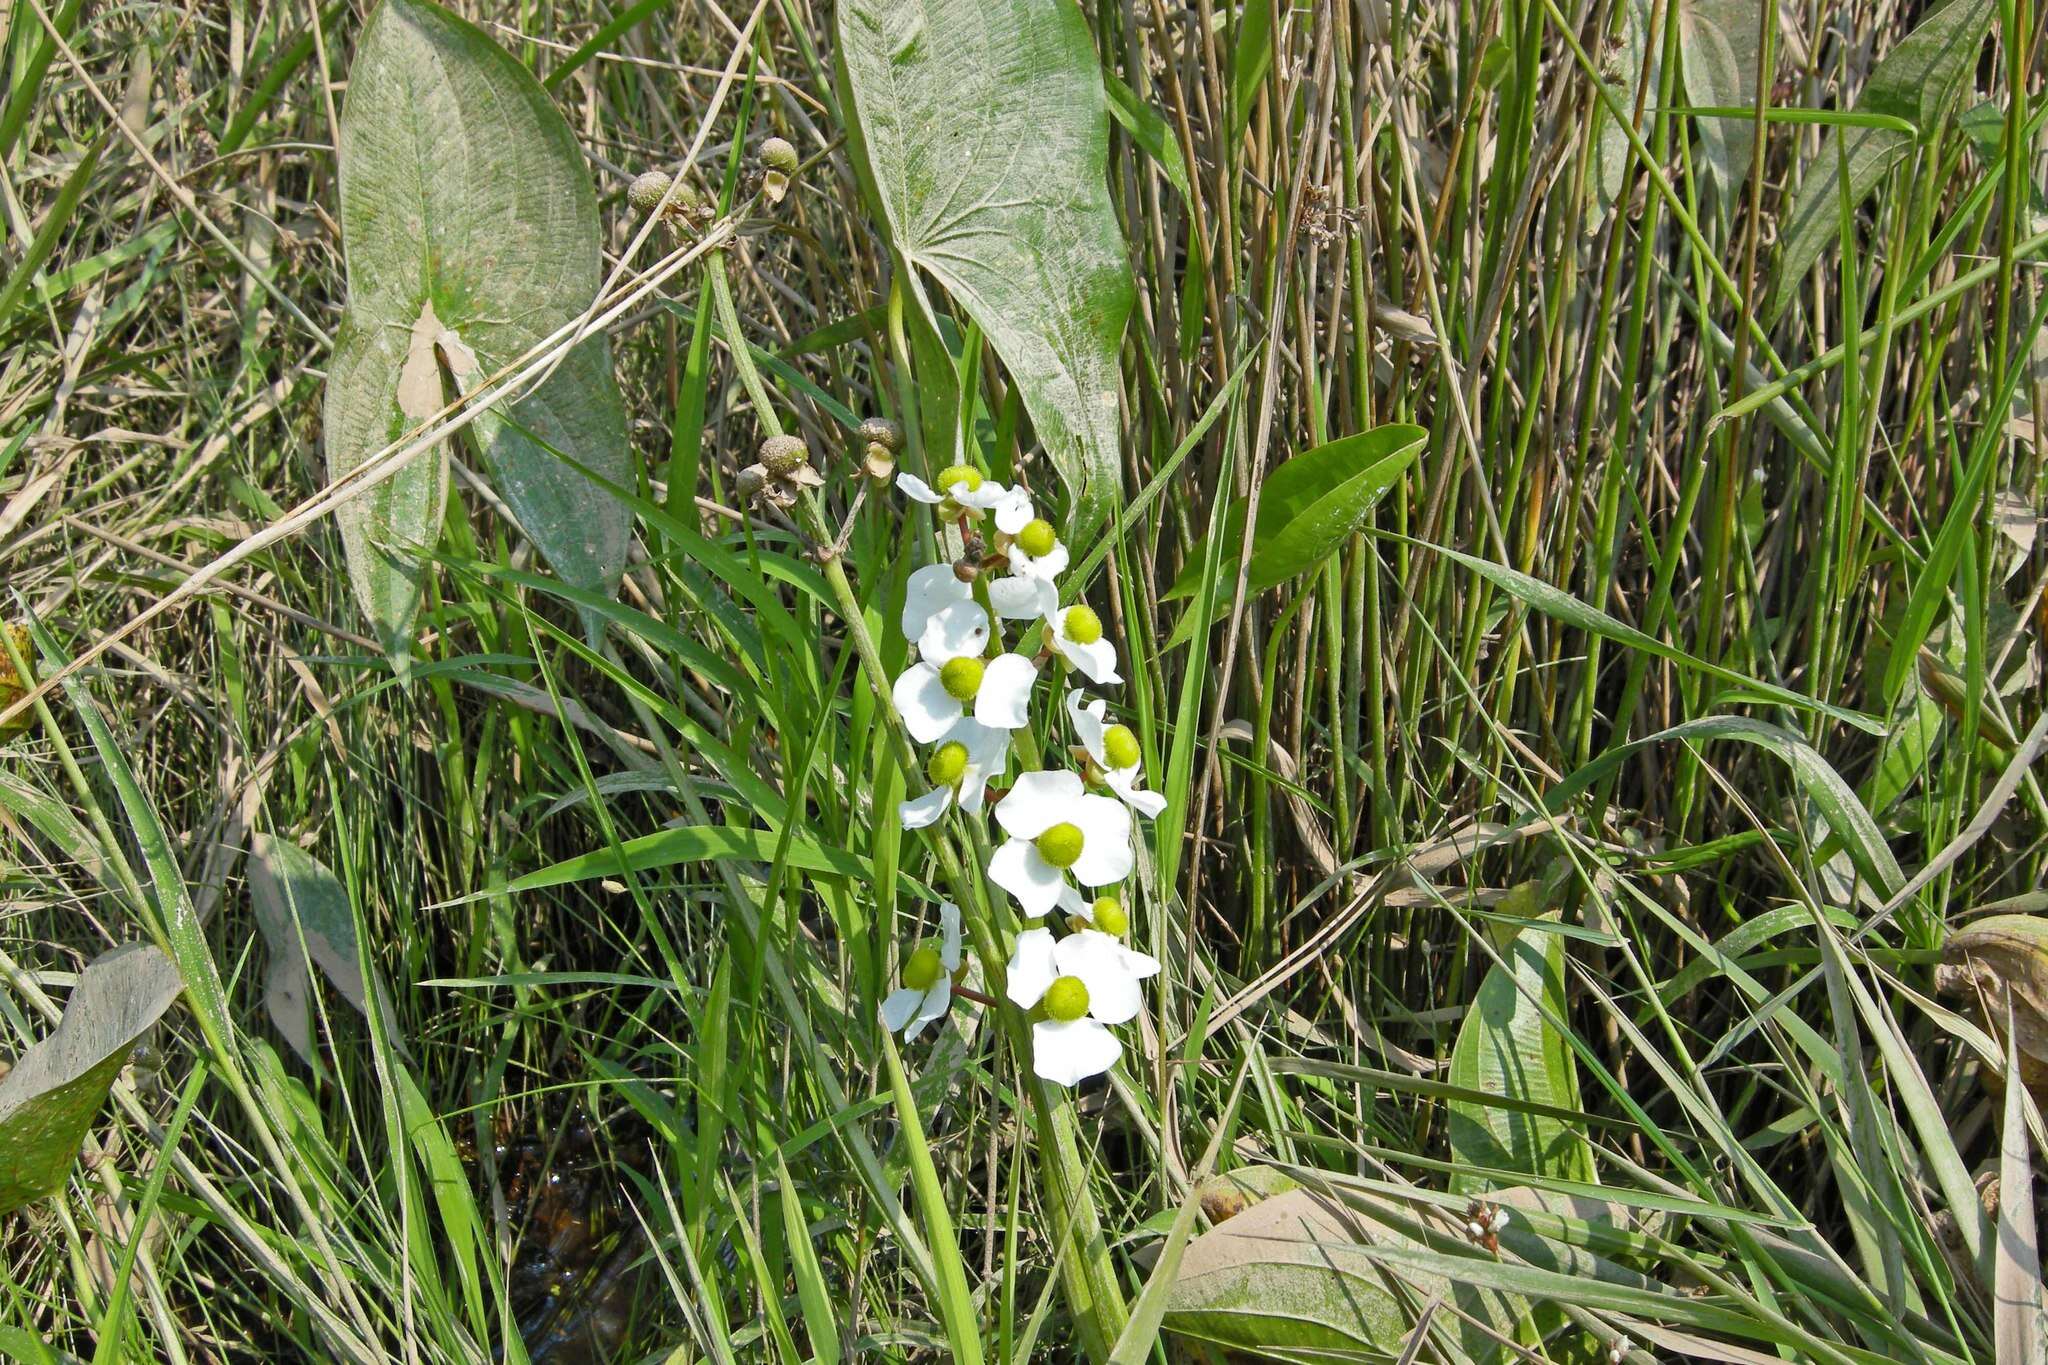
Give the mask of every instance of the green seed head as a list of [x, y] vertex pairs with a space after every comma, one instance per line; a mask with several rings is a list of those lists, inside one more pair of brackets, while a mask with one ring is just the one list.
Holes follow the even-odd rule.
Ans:
[[1069, 822], [1061, 822], [1050, 827], [1037, 837], [1035, 845], [1041, 856], [1053, 867], [1063, 869], [1070, 867], [1077, 861], [1083, 849], [1084, 837], [1081, 828]]
[[1119, 770], [1135, 766], [1141, 760], [1141, 750], [1136, 736], [1129, 727], [1120, 724], [1111, 726], [1104, 732], [1103, 743], [1108, 768]]
[[860, 438], [867, 443], [880, 445], [892, 453], [902, 451], [906, 439], [901, 425], [893, 420], [878, 417], [868, 419], [861, 424], [858, 431]]
[[1121, 937], [1128, 931], [1129, 923], [1127, 914], [1121, 903], [1115, 896], [1103, 895], [1094, 900], [1091, 910], [1095, 929], [1115, 937]]
[[793, 174], [799, 169], [800, 159], [796, 150], [791, 143], [781, 137], [770, 137], [763, 141], [759, 149], [759, 159], [764, 167], [789, 175]]
[[920, 991], [929, 990], [938, 980], [943, 970], [943, 965], [938, 949], [926, 944], [915, 950], [903, 964], [901, 975], [903, 983], [907, 988]]
[[1077, 605], [1068, 610], [1064, 618], [1064, 633], [1069, 640], [1080, 645], [1089, 645], [1101, 640], [1103, 633], [1100, 617], [1090, 608], [1084, 605]]
[[1043, 1000], [1048, 1018], [1063, 1022], [1071, 1022], [1085, 1017], [1089, 1006], [1089, 996], [1085, 984], [1077, 977], [1063, 976], [1056, 979], [1047, 990]]
[[952, 787], [963, 779], [969, 758], [966, 746], [958, 741], [949, 741], [934, 752], [927, 764], [927, 775], [935, 787]]
[[1043, 519], [1034, 519], [1025, 525], [1016, 537], [1017, 544], [1028, 555], [1034, 558], [1042, 558], [1052, 553], [1057, 545], [1056, 532], [1050, 523]]
[[941, 491], [950, 493], [956, 489], [970, 493], [978, 489], [983, 482], [983, 477], [979, 470], [970, 465], [952, 465], [942, 470], [937, 477], [937, 486]]
[[985, 665], [981, 659], [969, 656], [953, 659], [940, 668], [940, 679], [944, 689], [954, 700], [964, 703], [975, 699], [982, 681]]
[[759, 455], [760, 462], [773, 476], [784, 477], [809, 461], [808, 447], [802, 438], [790, 435], [768, 437], [761, 445]]
[[672, 181], [666, 173], [656, 170], [643, 173], [632, 182], [628, 191], [628, 202], [638, 212], [644, 215], [653, 212], [667, 197]]

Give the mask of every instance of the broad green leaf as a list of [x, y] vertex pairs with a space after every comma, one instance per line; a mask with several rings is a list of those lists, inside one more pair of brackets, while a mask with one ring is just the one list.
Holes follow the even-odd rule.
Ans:
[[[1650, 7], [1646, 0], [1622, 0], [1617, 6], [1621, 15], [1620, 42], [1603, 63], [1602, 78], [1623, 114], [1632, 117], [1641, 106], [1646, 126], [1659, 84], [1660, 63], [1653, 54], [1646, 71], [1644, 60], [1649, 42]], [[1612, 212], [1624, 188], [1632, 151], [1627, 133], [1603, 100], [1594, 102], [1594, 115], [1598, 133], [1595, 186], [1596, 211], [1588, 216], [1588, 230], [1596, 230]]]
[[[583, 311], [600, 288], [602, 267], [595, 195], [575, 137], [532, 74], [479, 30], [426, 0], [383, 0], [366, 26], [352, 67], [340, 134], [341, 218], [348, 276], [348, 307], [329, 378], [326, 427], [331, 474], [344, 474], [442, 406], [441, 368], [465, 346], [484, 375], [494, 375]], [[609, 594], [623, 569], [631, 514], [567, 461], [619, 483], [630, 482], [631, 458], [605, 337], [589, 338], [476, 436], [509, 506], [559, 575], [576, 587]], [[402, 651], [419, 598], [417, 555], [435, 539], [445, 484], [445, 454], [436, 451], [353, 504], [341, 523], [358, 599], [390, 651]]]
[[359, 1012], [367, 1010], [353, 914], [345, 887], [329, 869], [293, 843], [260, 833], [252, 837], [249, 862], [251, 899], [270, 957], [265, 979], [266, 1005], [274, 1025], [303, 1060], [314, 1062], [311, 1020], [312, 984], [306, 960], [318, 966], [349, 1004]]
[[134, 1042], [160, 1018], [183, 988], [177, 968], [156, 947], [132, 943], [99, 956], [80, 974], [58, 1025], [49, 1037], [27, 1049], [0, 1084], [0, 1215], [60, 1188], [92, 1121], [102, 1105]]
[[1746, 717], [1710, 716], [1683, 723], [1634, 742], [1613, 747], [1574, 772], [1545, 798], [1555, 810], [1614, 770], [1639, 748], [1671, 741], [1698, 742], [1715, 739], [1732, 739], [1762, 748], [1784, 761], [1794, 782], [1818, 812], [1862, 876], [1887, 899], [1905, 885], [1905, 877], [1874, 819], [1839, 773], [1801, 737], [1779, 727]]
[[[1995, 7], [1993, 0], [1953, 0], [1927, 17], [1872, 68], [1854, 110], [1905, 119], [1919, 130], [1918, 139], [1930, 137], [1972, 70]], [[1790, 301], [1814, 261], [1839, 232], [1841, 166], [1846, 152], [1848, 202], [1858, 206], [1885, 176], [1912, 153], [1917, 137], [1886, 127], [1831, 128], [1800, 183], [1782, 232], [1775, 290], [1766, 316], [1774, 321]]]
[[1258, 1202], [1187, 1244], [1162, 1319], [1167, 1331], [1222, 1346], [1288, 1358], [1331, 1358], [1316, 1352], [1363, 1352], [1376, 1359], [1399, 1355], [1417, 1320], [1417, 1306], [1441, 1296], [1447, 1310], [1434, 1320], [1473, 1362], [1502, 1360], [1504, 1348], [1479, 1325], [1512, 1339], [1527, 1310], [1524, 1302], [1437, 1273], [1387, 1274], [1375, 1256], [1380, 1249], [1420, 1247], [1405, 1231], [1327, 1194], [1301, 1187]]
[[896, 253], [912, 269], [904, 282], [927, 311], [918, 269], [936, 278], [982, 330], [1018, 385], [1040, 442], [1070, 491], [1069, 538], [1080, 542], [1105, 520], [1121, 486], [1119, 350], [1133, 299], [1132, 281], [1107, 185], [1108, 103], [1086, 19], [1077, 6], [1040, 0], [847, 0], [838, 6], [838, 58], [847, 114], [856, 127], [856, 145]]
[[1230, 34], [1232, 57], [1232, 140], [1242, 137], [1254, 112], [1259, 91], [1271, 69], [1274, 50], [1274, 0], [1245, 0]]
[[[1456, 1036], [1447, 1080], [1472, 1090], [1567, 1109], [1577, 1109], [1580, 1102], [1575, 1064], [1569, 1043], [1543, 1016], [1566, 1017], [1563, 937], [1544, 928], [1524, 929], [1502, 948], [1502, 961], [1490, 966]], [[1454, 1101], [1447, 1106], [1447, 1136], [1453, 1159], [1460, 1164], [1586, 1182], [1595, 1178], [1584, 1136], [1556, 1118], [1476, 1102]], [[1454, 1175], [1449, 1186], [1455, 1194], [1484, 1194], [1492, 1182]]]
[[[1686, 98], [1695, 106], [1754, 107], [1756, 97], [1759, 57], [1759, 18], [1765, 7], [1757, 0], [1681, 0], [1679, 7], [1681, 70]], [[1697, 124], [1703, 158], [1717, 185], [1724, 214], [1729, 213], [1748, 174], [1754, 145], [1754, 125], [1740, 120], [1707, 117]]]

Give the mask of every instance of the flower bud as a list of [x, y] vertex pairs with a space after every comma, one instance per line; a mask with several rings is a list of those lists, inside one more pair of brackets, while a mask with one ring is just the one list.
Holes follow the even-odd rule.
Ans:
[[786, 194], [791, 180], [800, 166], [800, 159], [794, 147], [787, 141], [779, 137], [770, 137], [760, 145], [758, 157], [763, 169], [762, 193], [770, 204], [779, 204]]
[[757, 463], [741, 469], [735, 477], [734, 488], [735, 497], [743, 503], [754, 499], [762, 494], [768, 481], [769, 475], [765, 466]]

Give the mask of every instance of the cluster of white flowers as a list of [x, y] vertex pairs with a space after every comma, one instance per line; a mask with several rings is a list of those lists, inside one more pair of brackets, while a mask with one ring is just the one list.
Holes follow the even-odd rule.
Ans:
[[[905, 828], [932, 826], [954, 807], [975, 815], [1010, 768], [1012, 734], [1031, 724], [1031, 703], [1042, 674], [1070, 671], [1094, 687], [1121, 683], [1117, 655], [1096, 612], [1081, 602], [1062, 603], [1058, 578], [1070, 565], [1070, 552], [1021, 487], [1007, 487], [959, 464], [940, 472], [935, 486], [904, 472], [897, 475], [898, 489], [958, 526], [969, 553], [962, 561], [921, 566], [910, 577], [901, 624], [918, 657], [893, 685], [893, 699], [913, 740], [930, 748], [925, 770], [933, 789], [901, 804]], [[1130, 728], [1112, 721], [1106, 701], [1075, 685], [1064, 696], [1077, 769], [1022, 771], [993, 809], [1006, 837], [984, 868], [988, 880], [1008, 893], [1025, 921], [1062, 911], [1065, 934], [1041, 927], [1018, 933], [1006, 974], [1009, 1001], [1033, 1014], [1033, 1068], [1041, 1078], [1068, 1086], [1115, 1066], [1123, 1046], [1109, 1026], [1128, 1023], [1141, 1009], [1141, 981], [1159, 972], [1158, 961], [1125, 945], [1130, 919], [1115, 890], [1134, 870], [1132, 811], [1151, 819], [1167, 804], [1160, 794], [1141, 788], [1141, 746]], [[957, 906], [942, 905], [943, 948], [921, 947], [905, 959], [901, 987], [881, 1006], [884, 1025], [911, 1038], [944, 1013], [963, 971]], [[1033, 656], [1010, 651], [1003, 638], [1004, 622], [1041, 623], [1043, 643]]]

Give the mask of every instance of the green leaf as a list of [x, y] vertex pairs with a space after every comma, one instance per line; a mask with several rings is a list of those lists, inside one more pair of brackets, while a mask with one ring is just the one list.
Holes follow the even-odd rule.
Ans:
[[1257, 95], [1271, 68], [1274, 50], [1273, 28], [1274, 18], [1273, 0], [1246, 0], [1231, 34], [1232, 60], [1232, 107], [1231, 140], [1235, 141], [1245, 133], [1256, 106]]
[[314, 1062], [311, 1020], [312, 984], [306, 961], [311, 960], [359, 1013], [368, 1010], [359, 961], [354, 917], [345, 887], [329, 869], [291, 842], [260, 833], [252, 836], [249, 866], [251, 899], [270, 957], [265, 979], [266, 1005], [274, 1025], [303, 1060]]
[[[1682, 0], [1679, 7], [1681, 70], [1687, 100], [1696, 106], [1755, 107], [1759, 59], [1759, 0]], [[1730, 212], [1750, 169], [1754, 144], [1754, 123], [1708, 117], [1697, 125], [1704, 162], [1717, 184], [1724, 212]]]
[[99, 956], [80, 975], [58, 1025], [49, 1037], [29, 1048], [0, 1082], [0, 1149], [7, 1157], [0, 1165], [0, 1215], [60, 1189], [91, 1122], [102, 1105], [134, 1042], [160, 1018], [183, 988], [180, 976], [172, 962], [153, 946], [132, 943]]
[[[1602, 76], [1622, 114], [1632, 117], [1641, 104], [1646, 126], [1653, 101], [1648, 94], [1659, 88], [1660, 63], [1653, 55], [1646, 70], [1644, 60], [1648, 44], [1649, 6], [1645, 0], [1628, 0], [1618, 6], [1622, 15], [1621, 43], [1603, 63]], [[1597, 228], [1613, 210], [1623, 191], [1632, 151], [1626, 130], [1602, 101], [1594, 105], [1598, 133], [1595, 188], [1597, 211], [1589, 217], [1589, 230]]]
[[[1995, 8], [1992, 0], [1952, 0], [1926, 18], [1873, 67], [1854, 110], [1902, 118], [1919, 130], [1919, 138], [1929, 138], [1972, 70]], [[1858, 205], [1892, 169], [1909, 157], [1918, 138], [1887, 127], [1830, 128], [1794, 196], [1790, 216], [1784, 226], [1775, 289], [1766, 317], [1774, 321], [1788, 304], [1809, 268], [1840, 230], [1841, 166], [1846, 151], [1848, 202]]]
[[1119, 350], [1134, 294], [1123, 243], [1107, 188], [1108, 102], [1086, 20], [1078, 6], [1033, 0], [847, 0], [838, 7], [838, 60], [855, 142], [895, 250], [913, 270], [904, 278], [925, 313], [930, 310], [915, 268], [934, 276], [979, 326], [1017, 383], [1037, 436], [1070, 492], [1068, 539], [1081, 542], [1106, 518], [1121, 486]]
[[[1486, 973], [1475, 1000], [1459, 1028], [1447, 1077], [1450, 1083], [1487, 1094], [1567, 1109], [1580, 1107], [1575, 1065], [1568, 1041], [1544, 1017], [1565, 1018], [1564, 937], [1544, 928], [1529, 928], [1517, 934]], [[1448, 1106], [1447, 1138], [1454, 1160], [1460, 1164], [1583, 1182], [1594, 1180], [1590, 1156], [1580, 1133], [1556, 1118], [1479, 1102], [1453, 1101]], [[1484, 1194], [1492, 1182], [1458, 1174], [1449, 1183], [1454, 1194]]]
[[[1258, 593], [1315, 569], [1363, 523], [1374, 504], [1417, 459], [1428, 435], [1422, 427], [1407, 424], [1392, 424], [1320, 445], [1270, 470], [1262, 484], [1246, 591]], [[1229, 506], [1219, 532], [1226, 577], [1242, 542], [1247, 500], [1238, 499]], [[1191, 597], [1200, 590], [1208, 546], [1207, 539], [1189, 554], [1187, 566], [1164, 596], [1166, 600]], [[1192, 611], [1185, 615], [1166, 646], [1175, 647], [1207, 623]], [[1227, 610], [1231, 594], [1220, 588], [1214, 614]]]
[[1376, 1261], [1377, 1250], [1420, 1246], [1392, 1224], [1315, 1190], [1301, 1187], [1258, 1202], [1187, 1244], [1163, 1319], [1167, 1331], [1226, 1347], [1291, 1358], [1330, 1358], [1317, 1352], [1368, 1352], [1374, 1359], [1398, 1356], [1417, 1320], [1419, 1306], [1440, 1297], [1446, 1310], [1433, 1319], [1473, 1362], [1501, 1360], [1503, 1347], [1482, 1326], [1511, 1339], [1527, 1310], [1521, 1301], [1433, 1272], [1388, 1275]]
[[[685, 863], [734, 860], [763, 863], [774, 862], [779, 838], [774, 831], [728, 826], [680, 826], [626, 841], [616, 850], [606, 848], [572, 858], [514, 879], [503, 890], [515, 894], [598, 877], [653, 870]], [[788, 840], [785, 863], [797, 870], [865, 882], [872, 878], [872, 866], [865, 858], [801, 838]], [[493, 891], [465, 898], [452, 904], [500, 893]], [[906, 879], [906, 889], [916, 894], [925, 894]]]
[[[345, 474], [443, 405], [440, 368], [467, 350], [484, 376], [495, 374], [584, 311], [600, 288], [602, 263], [595, 195], [575, 137], [533, 75], [479, 30], [426, 0], [383, 0], [365, 28], [351, 73], [340, 133], [341, 219], [348, 274], [348, 308], [328, 379], [326, 428], [331, 475]], [[508, 505], [559, 575], [574, 586], [609, 594], [623, 569], [631, 514], [554, 452], [618, 483], [630, 482], [631, 458], [606, 338], [584, 340], [534, 389], [510, 401], [503, 416], [474, 432]], [[419, 597], [418, 553], [436, 539], [445, 489], [445, 452], [434, 452], [342, 510], [342, 533], [359, 602], [391, 652], [403, 651]]]
[[1138, 146], [1156, 161], [1168, 180], [1184, 198], [1193, 198], [1179, 142], [1160, 114], [1142, 101], [1133, 89], [1112, 71], [1105, 67], [1102, 74], [1109, 110]]

